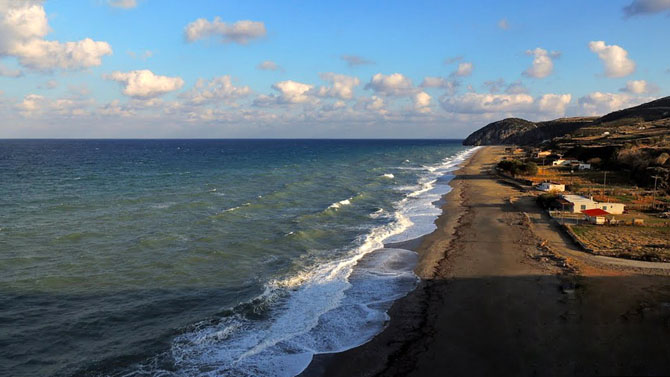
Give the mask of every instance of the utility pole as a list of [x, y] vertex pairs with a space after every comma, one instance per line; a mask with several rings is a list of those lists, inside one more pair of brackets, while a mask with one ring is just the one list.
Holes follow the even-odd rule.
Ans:
[[654, 188], [652, 196], [652, 209], [655, 209], [655, 200], [657, 185], [657, 180], [662, 177], [658, 176], [657, 174], [656, 176], [652, 176], [653, 179], [654, 177]]
[[607, 171], [604, 171], [604, 175], [603, 192], [603, 197], [606, 197], [606, 181]]

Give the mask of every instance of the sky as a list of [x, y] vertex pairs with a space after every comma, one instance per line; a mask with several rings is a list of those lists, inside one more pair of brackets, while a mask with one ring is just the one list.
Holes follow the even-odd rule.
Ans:
[[323, 1], [91, 0], [68, 1], [0, 0], [0, 138], [462, 138], [488, 123], [511, 116], [537, 121], [569, 116], [600, 115], [670, 95], [670, 0], [462, 1]]

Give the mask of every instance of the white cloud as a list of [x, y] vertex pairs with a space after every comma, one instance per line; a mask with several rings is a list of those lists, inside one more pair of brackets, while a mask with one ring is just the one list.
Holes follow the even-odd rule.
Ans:
[[370, 60], [368, 60], [362, 57], [354, 55], [345, 55], [341, 56], [342, 61], [343, 59], [350, 67], [354, 67], [362, 65], [367, 65], [374, 64], [374, 62]]
[[541, 96], [537, 101], [538, 110], [542, 113], [551, 115], [555, 115], [559, 116], [565, 114], [567, 106], [570, 104], [572, 97], [570, 94], [546, 94]]
[[360, 84], [359, 78], [345, 75], [327, 72], [320, 74], [322, 80], [330, 82], [332, 86], [328, 87], [322, 86], [318, 88], [317, 95], [323, 97], [331, 97], [343, 99], [349, 99], [353, 98], [354, 88]]
[[156, 75], [149, 70], [138, 70], [127, 72], [122, 72], [116, 71], [103, 77], [106, 79], [116, 81], [120, 83], [124, 88], [122, 93], [128, 96], [138, 98], [152, 98], [179, 89], [183, 86], [184, 82], [180, 77], [172, 77]]
[[371, 89], [377, 93], [390, 96], [401, 96], [413, 94], [415, 89], [411, 80], [405, 76], [399, 73], [394, 73], [390, 75], [386, 75], [378, 73], [372, 77], [370, 82], [366, 84], [365, 89]]
[[75, 70], [100, 65], [103, 56], [112, 54], [112, 50], [108, 42], [95, 41], [89, 38], [73, 42], [62, 42], [43, 39], [50, 31], [45, 10], [40, 1], [0, 1], [0, 56], [15, 56], [21, 65], [36, 70], [51, 70], [57, 68]]
[[524, 76], [535, 78], [544, 78], [550, 75], [553, 71], [554, 65], [552, 59], [561, 56], [559, 52], [552, 51], [551, 53], [544, 49], [538, 47], [533, 50], [527, 50], [526, 54], [533, 57], [533, 61], [531, 66], [523, 72]]
[[658, 92], [659, 88], [653, 84], [649, 83], [644, 80], [633, 80], [627, 82], [625, 87], [620, 89], [621, 92], [625, 92], [633, 94], [645, 94]]
[[373, 95], [372, 97], [368, 99], [364, 99], [366, 103], [365, 105], [365, 109], [369, 111], [370, 111], [383, 115], [387, 114], [388, 112], [385, 107], [385, 103], [383, 98], [376, 96]]
[[279, 82], [273, 85], [273, 89], [280, 91], [280, 98], [283, 102], [288, 103], [303, 103], [310, 102], [310, 97], [308, 93], [313, 87], [313, 85], [297, 82], [290, 80]]
[[594, 92], [578, 98], [578, 106], [577, 113], [581, 115], [590, 115], [594, 116], [599, 115], [604, 115], [611, 112], [635, 106], [652, 100], [652, 98], [644, 97], [635, 97], [628, 94], [620, 93], [612, 93]]
[[23, 72], [19, 69], [10, 68], [6, 66], [0, 62], [0, 76], [8, 77], [12, 77], [14, 78], [19, 77], [23, 75]]
[[633, 0], [631, 4], [623, 8], [624, 14], [629, 17], [631, 16], [643, 14], [650, 14], [662, 12], [670, 10], [670, 0]]
[[273, 83], [272, 88], [278, 92], [278, 94], [264, 95], [258, 96], [254, 101], [254, 105], [259, 107], [286, 104], [310, 104], [317, 103], [319, 100], [312, 96], [311, 92], [314, 86], [312, 85], [289, 80]]
[[608, 77], [622, 77], [627, 76], [634, 72], [636, 67], [635, 62], [628, 57], [628, 51], [617, 45], [606, 45], [604, 41], [593, 41], [589, 43], [589, 47], [592, 52], [596, 53], [605, 66], [605, 75]]
[[184, 31], [185, 37], [188, 42], [193, 42], [202, 39], [214, 36], [220, 37], [222, 43], [231, 43], [246, 44], [252, 40], [260, 38], [266, 35], [266, 29], [263, 22], [244, 20], [229, 24], [222, 22], [219, 17], [215, 17], [213, 21], [209, 21], [203, 18], [201, 18], [187, 25]]
[[247, 86], [237, 87], [233, 85], [231, 77], [228, 75], [224, 75], [208, 81], [201, 79], [198, 80], [192, 89], [182, 94], [181, 97], [188, 100], [191, 104], [200, 104], [218, 101], [223, 101], [232, 104], [234, 100], [241, 98], [250, 94], [252, 90]]
[[283, 68], [274, 62], [272, 61], [262, 61], [257, 67], [257, 69], [261, 70], [276, 71], [283, 71]]
[[473, 70], [473, 63], [469, 62], [462, 62], [460, 63], [459, 63], [457, 68], [455, 72], [451, 75], [459, 76], [462, 77], [471, 75]]
[[83, 116], [89, 114], [88, 107], [95, 102], [93, 99], [71, 98], [52, 99], [36, 94], [30, 94], [25, 96], [22, 102], [17, 105], [19, 112], [22, 116], [30, 118], [35, 117], [45, 117], [62, 116], [66, 117]]
[[441, 105], [448, 112], [462, 114], [471, 114], [483, 116], [487, 114], [493, 114], [499, 118], [510, 116], [538, 118], [558, 117], [563, 115], [572, 98], [570, 94], [546, 94], [536, 99], [527, 94], [485, 94], [472, 92], [456, 97], [445, 97], [441, 98]]
[[452, 95], [454, 94], [460, 85], [459, 81], [450, 80], [440, 77], [436, 77], [426, 76], [420, 85], [420, 87], [425, 88], [438, 88], [445, 89], [447, 94]]
[[431, 111], [430, 105], [432, 97], [427, 93], [422, 91], [415, 94], [413, 99], [414, 101], [414, 110], [418, 113], [430, 113]]
[[527, 111], [534, 102], [534, 98], [527, 94], [491, 94], [467, 93], [461, 96], [443, 98], [442, 105], [448, 112], [463, 113], [484, 113], [491, 112], [500, 113], [504, 112]]
[[108, 3], [110, 6], [125, 9], [129, 9], [137, 7], [137, 1], [135, 0], [109, 0]]
[[499, 28], [503, 30], [508, 30], [510, 26], [509, 25], [508, 21], [506, 18], [502, 18], [504, 19], [499, 20], [497, 25], [498, 25]]

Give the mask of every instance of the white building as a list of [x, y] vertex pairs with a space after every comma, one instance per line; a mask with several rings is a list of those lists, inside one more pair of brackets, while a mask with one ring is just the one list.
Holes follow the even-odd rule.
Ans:
[[592, 199], [577, 195], [562, 195], [562, 197], [568, 204], [568, 208], [564, 208], [574, 213], [581, 213], [582, 211], [594, 209], [599, 209], [606, 211], [610, 214], [623, 214], [626, 205], [619, 203], [597, 202]]
[[549, 192], [547, 191], [564, 192], [565, 190], [565, 186], [564, 184], [560, 184], [548, 182], [543, 182], [537, 186], [538, 190], [545, 191]]
[[591, 164], [587, 163], [579, 163], [578, 168], [580, 170], [590, 170], [591, 168]]
[[570, 166], [574, 164], [578, 164], [581, 163], [577, 160], [565, 159], [557, 159], [552, 162], [552, 166]]

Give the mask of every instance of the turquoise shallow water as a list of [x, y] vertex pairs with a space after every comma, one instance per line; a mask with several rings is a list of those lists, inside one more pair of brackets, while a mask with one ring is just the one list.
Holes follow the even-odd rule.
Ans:
[[459, 162], [465, 148], [457, 141], [383, 140], [347, 141], [325, 140], [0, 140], [0, 350], [0, 376], [65, 375], [291, 375], [299, 372], [315, 353], [345, 349], [362, 343], [382, 328], [388, 303], [410, 290], [417, 280], [411, 272], [416, 255], [402, 250], [369, 253], [386, 242], [409, 239], [431, 231], [437, 209], [430, 203], [448, 190], [449, 171]]

